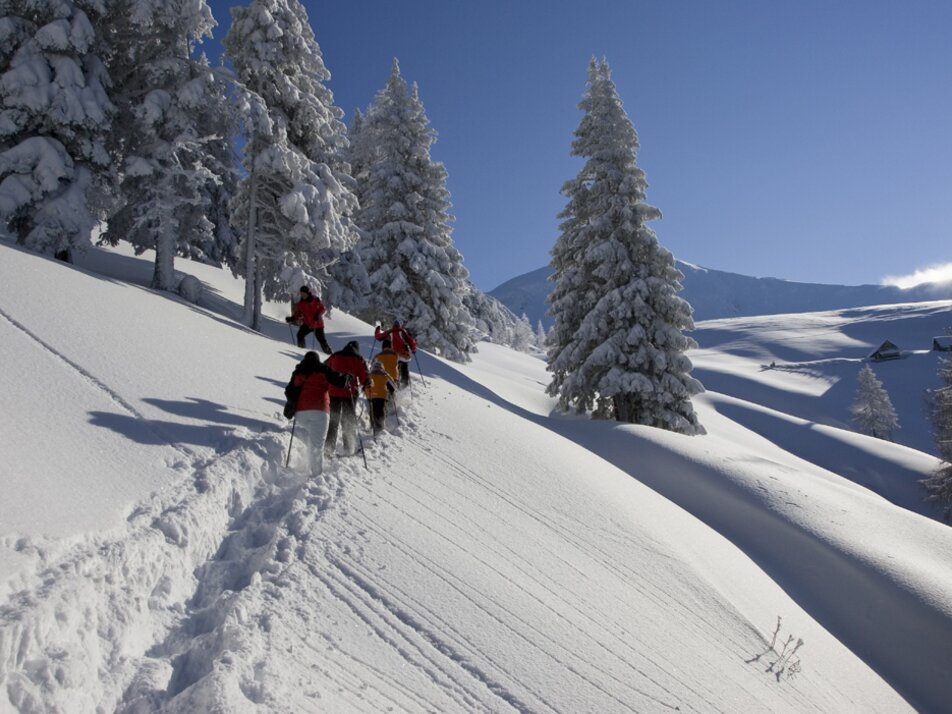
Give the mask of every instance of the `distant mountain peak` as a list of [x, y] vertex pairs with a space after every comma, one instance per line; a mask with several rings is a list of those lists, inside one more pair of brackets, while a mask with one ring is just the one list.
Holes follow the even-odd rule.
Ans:
[[[937, 300], [952, 298], [952, 282], [923, 283], [906, 289], [888, 285], [867, 285], [853, 286], [798, 282], [775, 278], [758, 278], [709, 268], [678, 260], [677, 267], [685, 276], [681, 296], [692, 305], [695, 321], [733, 317], [773, 314], [812, 312], [875, 305]], [[520, 317], [524, 312], [534, 326], [540, 319], [547, 328], [553, 323], [547, 313], [546, 299], [552, 287], [549, 277], [553, 270], [546, 266], [506, 281], [489, 293]]]

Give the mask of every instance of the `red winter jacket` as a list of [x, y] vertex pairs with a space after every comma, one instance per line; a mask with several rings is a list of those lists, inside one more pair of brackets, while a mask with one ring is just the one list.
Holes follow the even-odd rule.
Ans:
[[324, 328], [323, 314], [325, 313], [325, 307], [321, 300], [312, 295], [307, 298], [300, 300], [297, 304], [292, 317], [292, 321], [302, 323], [307, 327], [311, 329], [320, 329]]
[[351, 398], [359, 394], [360, 387], [368, 381], [368, 370], [364, 360], [358, 353], [346, 347], [344, 349], [329, 356], [325, 362], [332, 369], [340, 373], [353, 376], [349, 387], [338, 387], [331, 384], [329, 391], [331, 397], [344, 398]]
[[413, 335], [399, 324], [396, 323], [390, 330], [384, 331], [378, 326], [375, 331], [375, 339], [380, 341], [390, 338], [393, 351], [404, 361], [408, 361], [412, 353], [416, 353], [417, 345]]
[[321, 410], [329, 413], [329, 388], [333, 385], [343, 387], [346, 383], [346, 375], [342, 375], [330, 368], [325, 364], [320, 363], [316, 357], [312, 360], [305, 359], [295, 370], [291, 380], [291, 385], [300, 390], [296, 403], [295, 413], [310, 410]]

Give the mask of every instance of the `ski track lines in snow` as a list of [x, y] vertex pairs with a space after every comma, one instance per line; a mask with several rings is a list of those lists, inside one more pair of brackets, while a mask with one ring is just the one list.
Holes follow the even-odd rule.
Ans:
[[[523, 660], [554, 659], [548, 671], [561, 673], [570, 683], [549, 682], [545, 690], [592, 688], [601, 698], [601, 703], [585, 710], [598, 711], [662, 710], [676, 708], [677, 696], [650, 675], [629, 662], [645, 658], [633, 647], [616, 636], [605, 636], [619, 652], [595, 638], [590, 632], [601, 628], [582, 610], [577, 607], [570, 624], [580, 639], [593, 641], [596, 647], [607, 651], [623, 669], [619, 674], [581, 671], [591, 666], [582, 655], [566, 651], [558, 641], [546, 635], [545, 628], [520, 619], [516, 612], [541, 612], [544, 619], [562, 629], [569, 619], [556, 609], [567, 607], [558, 601], [569, 593], [555, 593], [556, 584], [546, 585], [540, 575], [531, 574], [531, 565], [506, 544], [508, 539], [489, 539], [488, 548], [522, 571], [519, 578], [510, 578], [469, 549], [488, 543], [472, 542], [481, 527], [471, 520], [472, 532], [458, 525], [469, 519], [464, 512], [450, 512], [453, 504], [439, 499], [416, 479], [412, 484], [378, 484], [374, 496], [381, 499], [391, 489], [396, 495], [384, 504], [396, 521], [413, 521], [412, 513], [397, 506], [412, 490], [420, 492], [419, 512], [432, 514], [433, 523], [414, 522], [416, 538], [406, 537], [396, 543], [388, 534], [395, 524], [385, 530], [375, 527], [373, 518], [352, 516], [361, 532], [371, 532], [390, 547], [386, 557], [380, 556], [380, 568], [387, 562], [404, 562], [398, 573], [426, 574], [434, 582], [428, 589], [428, 599], [443, 603], [439, 609], [459, 615], [468, 610], [462, 621], [481, 620], [494, 639], [477, 647], [478, 627], [466, 633], [422, 603], [413, 601], [398, 579], [388, 580], [385, 588], [373, 585], [368, 565], [350, 563], [344, 570], [361, 588], [412, 630], [426, 631], [426, 638], [440, 651], [463, 665], [481, 682], [522, 711], [548, 710], [566, 711], [566, 700], [577, 706], [586, 698], [564, 699], [556, 703], [506, 669]], [[440, 490], [469, 479], [479, 482], [478, 487], [495, 491], [504, 504], [537, 521], [559, 540], [571, 542], [570, 531], [560, 532], [455, 461], [425, 445], [440, 434], [428, 433], [425, 438], [407, 429], [400, 442], [391, 447], [400, 459], [430, 459], [425, 466], [420, 461], [419, 475], [438, 479]], [[530, 601], [527, 607], [511, 612], [489, 592], [473, 589], [476, 584], [494, 580], [521, 591], [517, 595]], [[506, 663], [494, 663], [493, 649], [506, 640], [519, 644], [520, 654], [509, 653]], [[459, 574], [462, 559], [474, 561], [469, 567], [487, 571], [460, 579], [440, 563], [454, 563]], [[400, 543], [427, 542], [426, 552], [445, 549], [439, 562]], [[677, 671], [682, 668], [675, 662], [647, 663], [658, 671]], [[535, 595], [517, 584], [525, 576], [539, 586]], [[679, 692], [693, 691], [689, 678], [677, 681]], [[526, 695], [514, 696], [512, 687], [531, 690]], [[338, 568], [343, 568], [341, 559], [334, 559]], [[657, 693], [643, 691], [653, 685]], [[635, 578], [628, 586], [638, 589]], [[510, 681], [501, 685], [500, 676]], [[472, 500], [476, 508], [481, 499]], [[527, 700], [535, 704], [519, 705]], [[446, 600], [458, 601], [447, 606]]]
[[[375, 583], [381, 574], [372, 572], [370, 564], [337, 552], [324, 555], [331, 568], [322, 567], [319, 556], [312, 571], [337, 597], [342, 598], [360, 619], [368, 623], [375, 635], [400, 653], [411, 653], [416, 666], [421, 667], [435, 684], [453, 683], [445, 692], [461, 697], [453, 710], [499, 710], [500, 705], [520, 711], [564, 711], [564, 703], [549, 702], [545, 693], [538, 690], [518, 695], [512, 687], [532, 688], [532, 684], [519, 684], [506, 670], [511, 663], [496, 663], [491, 652], [474, 650], [473, 633], [461, 632], [458, 626], [446, 619], [445, 598], [459, 600], [460, 607], [474, 609], [476, 617], [486, 620], [498, 639], [500, 633], [519, 641], [530, 657], [554, 657], [548, 650], [560, 650], [560, 644], [537, 626], [521, 620], [485, 594], [472, 591], [473, 581], [461, 579], [422, 551], [404, 546], [375, 524], [373, 517], [361, 513], [351, 498], [346, 511], [358, 533], [371, 534], [390, 550], [382, 562], [400, 561], [407, 564], [397, 570], [424, 574], [435, 582], [433, 595], [441, 605], [437, 610], [417, 600], [396, 580], [387, 582], [385, 589]], [[437, 435], [420, 436], [412, 424], [378, 457], [390, 459], [437, 457], [434, 463], [419, 471], [425, 477], [432, 469], [456, 471], [454, 478], [473, 478], [475, 474], [424, 445]], [[551, 669], [573, 674], [580, 684], [596, 689], [615, 711], [638, 710], [581, 670], [591, 665], [563, 650]], [[400, 487], [380, 477], [371, 498], [382, 499], [392, 488], [398, 497], [381, 504], [396, 520], [414, 521], [412, 514], [397, 504], [408, 495], [409, 483]], [[468, 553], [465, 541], [458, 542], [443, 530], [432, 532], [433, 525], [413, 522], [430, 548], [434, 538], [476, 561], [481, 567], [493, 570], [492, 564]], [[651, 708], [672, 709], [676, 706], [645, 692], [620, 677], [612, 677], [610, 686], [634, 702], [647, 702]], [[439, 514], [440, 507], [451, 508], [451, 503], [419, 502], [439, 525], [453, 525]], [[536, 597], [534, 605], [558, 616], [552, 608]], [[651, 680], [643, 673], [629, 669], [624, 676]], [[637, 660], [638, 654], [629, 647], [626, 657]], [[548, 600], [557, 601], [558, 595], [550, 590]], [[595, 622], [582, 612], [588, 626]], [[509, 621], [519, 622], [519, 628], [514, 630]], [[675, 695], [663, 692], [671, 702]], [[454, 513], [458, 519], [466, 514]]]
[[[575, 535], [582, 526], [564, 511], [561, 519], [547, 520], [455, 459], [427, 445], [442, 435], [417, 425], [419, 407], [410, 403], [397, 434], [368, 447], [373, 466], [367, 475], [353, 458], [331, 463], [323, 479], [303, 486], [287, 472], [267, 468], [281, 458], [281, 446], [269, 436], [259, 445], [236, 437], [230, 456], [204, 466], [204, 486], [156, 514], [143, 511], [130, 520], [130, 532], [111, 542], [77, 549], [71, 576], [62, 562], [49, 572], [46, 591], [20, 594], [21, 609], [3, 611], [3, 661], [18, 671], [6, 680], [9, 699], [25, 711], [91, 710], [111, 700], [125, 714], [153, 711], [332, 710], [336, 704], [351, 711], [566, 711], [565, 702], [592, 703], [588, 711], [675, 710], [682, 698], [670, 689], [673, 684], [696, 701], [718, 700], [694, 689], [684, 663], [652, 661], [639, 654], [638, 638], [620, 622], [599, 624], [563, 592], [504, 539], [488, 533], [472, 542], [479, 524], [439, 495], [440, 488], [488, 490], [503, 512], [510, 508], [556, 538], [551, 555], [574, 579], [617, 567], [608, 554]], [[533, 584], [533, 593], [516, 583], [517, 594], [598, 649], [617, 662], [618, 671], [594, 672], [583, 657], [567, 650], [539, 624], [525, 621], [490, 590], [473, 591], [474, 579], [463, 580], [429, 556], [390, 537], [361, 499], [377, 500], [392, 518], [409, 522], [431, 546], [433, 539], [475, 563], [496, 586], [508, 576], [479, 555], [476, 546], [494, 551]], [[435, 609], [415, 599], [399, 581], [371, 571], [389, 559], [365, 561], [347, 538], [328, 541], [318, 520], [331, 514], [387, 546], [389, 555], [409, 565], [398, 570], [430, 578], [441, 596], [455, 599], [497, 636], [506, 632], [513, 642], [476, 642], [476, 632], [464, 632]], [[378, 656], [349, 650], [332, 626], [354, 627], [354, 617], [391, 650], [396, 662], [381, 669]], [[519, 681], [518, 673], [506, 671], [522, 657], [553, 659], [549, 670], [568, 681]], [[268, 665], [276, 649], [287, 650], [292, 641], [309, 653], [309, 672], [276, 671]], [[414, 483], [396, 483], [386, 477], [388, 460], [430, 458]], [[687, 608], [673, 593], [646, 589], [635, 572], [618, 575], [644, 600]], [[76, 610], [67, 603], [76, 596], [102, 612], [88, 613], [96, 621], [66, 622]], [[405, 499], [426, 504], [433, 521], [423, 524], [399, 505]], [[74, 689], [82, 681], [101, 682], [79, 700]], [[730, 642], [730, 652], [751, 652], [752, 642]], [[292, 676], [312, 682], [307, 691], [295, 691]], [[111, 642], [123, 643], [120, 652], [97, 653]], [[134, 583], [114, 579], [116, 567]], [[591, 690], [591, 695], [565, 693], [578, 688]], [[152, 592], [147, 604], [134, 595]], [[315, 579], [332, 599], [315, 590]], [[289, 611], [301, 619], [287, 622]], [[157, 545], [157, 530], [166, 543]], [[206, 520], [217, 511], [217, 523]]]
[[[521, 580], [531, 581], [538, 587], [540, 594], [530, 592], [513, 580], [513, 586], [523, 591], [534, 603], [535, 607], [550, 613], [553, 618], [575, 630], [577, 637], [592, 640], [594, 644], [632, 669], [625, 674], [646, 680], [654, 685], [673, 701], [676, 695], [644, 671], [635, 668], [630, 662], [645, 657], [620, 636], [635, 637], [634, 633], [626, 630], [624, 623], [611, 623], [620, 630], [617, 635], [578, 606], [571, 606], [580, 623], [570, 620], [558, 610], [557, 606], [570, 607], [571, 603], [559, 603], [567, 592], [555, 590], [557, 584], [544, 582], [545, 574], [540, 571], [518, 551], [509, 546], [507, 541], [493, 537], [490, 543], [479, 543], [497, 556], [520, 570]], [[584, 551], [586, 546], [574, 536], [573, 529], [558, 527], [553, 523], [542, 522], [538, 515], [512, 500], [503, 492], [458, 461], [442, 455], [439, 459], [447, 469], [446, 473], [453, 474], [459, 479], [473, 479], [499, 499], [504, 507], [514, 508], [522, 516], [540, 523], [554, 538], [555, 543]], [[441, 509], [433, 509], [441, 525], [446, 527], [438, 535], [503, 579], [509, 578], [506, 574], [498, 571], [491, 561], [481, 558], [476, 552], [468, 552], [466, 546], [454, 539], [447, 531], [462, 531], [461, 523], [468, 521], [467, 526], [478, 534], [481, 526], [440, 497], [435, 491], [423, 491], [428, 503], [412, 497], [423, 509], [432, 509], [432, 502], [438, 502], [443, 512], [455, 511], [452, 515], [440, 516]], [[579, 671], [577, 667], [587, 664], [568, 661], [575, 656], [559, 642], [554, 640], [530, 623], [521, 622], [530, 633], [512, 633], [517, 636], [541, 643], [540, 653], [562, 650], [566, 659], [559, 659], [557, 664], [616, 702], [621, 707], [630, 708], [628, 704]], [[628, 689], [656, 704], [670, 708], [676, 708], [668, 702], [656, 699], [649, 693], [638, 689], [632, 682], [612, 677], [614, 685], [620, 690]], [[602, 629], [609, 639], [617, 640], [615, 644], [627, 651], [621, 654], [615, 652], [602, 642], [594, 639], [592, 633]], [[550, 552], [564, 568], [575, 571], [578, 577], [588, 577], [574, 563], [561, 557], [557, 552]], [[595, 547], [594, 552], [586, 552], [585, 556], [609, 568], [609, 565]], [[630, 585], [643, 596], [655, 597], [645, 591], [638, 578], [632, 577]], [[443, 570], [439, 565], [421, 553], [414, 558], [425, 560], [427, 569]], [[444, 576], [455, 587], [467, 585], [444, 570]], [[476, 503], [476, 507], [485, 509], [484, 516], [490, 520], [500, 517]], [[452, 488], [451, 484], [441, 480], [434, 484], [442, 488]], [[680, 682], [684, 690], [691, 691], [692, 687], [686, 682]], [[520, 621], [516, 613], [510, 613], [510, 620]], [[574, 522], [576, 533], [585, 526]], [[658, 672], [664, 668], [651, 662]], [[414, 517], [404, 510], [403, 515], [408, 518]], [[667, 662], [663, 665], [670, 668], [673, 663]], [[626, 567], [615, 563], [613, 567]], [[463, 536], [472, 537], [464, 531]]]

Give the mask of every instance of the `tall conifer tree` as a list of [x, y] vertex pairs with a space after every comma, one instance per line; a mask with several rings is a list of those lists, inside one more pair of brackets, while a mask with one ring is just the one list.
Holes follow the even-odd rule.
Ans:
[[572, 145], [572, 154], [586, 159], [579, 174], [561, 188], [569, 203], [561, 214], [561, 233], [551, 253], [555, 286], [548, 300], [555, 325], [549, 337], [549, 368], [553, 376], [547, 391], [558, 398], [561, 406], [603, 417], [691, 434], [703, 433], [690, 399], [703, 388], [690, 374], [692, 366], [685, 352], [696, 344], [681, 331], [694, 328], [689, 304], [678, 296], [683, 276], [676, 268], [672, 254], [661, 246], [647, 222], [660, 217], [660, 211], [645, 202], [647, 184], [644, 172], [636, 166], [637, 136], [617, 94], [607, 62], [590, 61], [587, 91], [579, 106], [584, 113]]
[[289, 284], [300, 276], [318, 284], [330, 265], [356, 244], [358, 234], [350, 218], [357, 207], [353, 182], [343, 157], [347, 142], [341, 110], [333, 104], [333, 96], [324, 83], [330, 78], [303, 6], [296, 0], [254, 0], [247, 6], [232, 9], [233, 22], [223, 44], [248, 97], [250, 113], [246, 126], [245, 165], [247, 176], [241, 183], [233, 213], [233, 223], [242, 234], [239, 252], [246, 280], [245, 319], [255, 330], [259, 327], [262, 294], [269, 299], [288, 298], [300, 285]]
[[214, 262], [228, 256], [232, 247], [219, 245], [221, 241], [233, 242], [230, 231], [212, 222], [211, 217], [222, 223], [228, 219], [225, 207], [237, 179], [230, 146], [236, 127], [234, 110], [227, 96], [227, 83], [196, 50], [198, 43], [209, 37], [216, 23], [205, 0], [159, 0], [155, 2], [115, 0], [107, 39], [110, 72], [114, 83], [113, 94], [119, 110], [111, 147], [120, 165], [119, 190], [104, 239], [113, 244], [125, 239], [140, 251], [155, 249], [155, 263], [152, 284], [156, 289], [175, 289], [174, 260], [176, 254]]
[[356, 141], [359, 149], [353, 163], [359, 167], [358, 187], [361, 207], [358, 222], [364, 233], [358, 251], [370, 278], [371, 302], [367, 317], [388, 322], [398, 318], [414, 333], [420, 345], [455, 360], [465, 361], [473, 347], [473, 320], [462, 301], [469, 275], [451, 238], [449, 193], [446, 189], [446, 168], [430, 158], [430, 148], [436, 140], [415, 85], [410, 89], [401, 75], [396, 59], [388, 80], [364, 118]]
[[94, 25], [106, 15], [106, 4], [100, 0], [6, 0], [0, 3], [0, 222], [20, 244], [42, 253], [58, 253], [89, 245], [91, 230], [102, 217], [97, 191], [111, 174], [111, 160], [105, 144], [115, 110], [106, 92], [110, 83]]

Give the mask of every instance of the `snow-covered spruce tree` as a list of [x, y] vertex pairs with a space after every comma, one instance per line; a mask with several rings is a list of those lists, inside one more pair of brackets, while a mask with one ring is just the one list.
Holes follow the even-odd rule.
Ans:
[[921, 482], [926, 490], [928, 499], [936, 503], [942, 508], [944, 517], [948, 521], [952, 521], [952, 360], [943, 359], [940, 363], [939, 375], [943, 386], [931, 393], [931, 412], [934, 436], [938, 451], [943, 462], [935, 473]]
[[536, 346], [545, 353], [546, 343], [545, 325], [543, 325], [541, 319], [536, 325]]
[[325, 284], [325, 292], [328, 308], [335, 306], [349, 313], [358, 314], [365, 312], [369, 305], [370, 284], [367, 272], [356, 249], [352, 249], [340, 254], [337, 260], [328, 266], [325, 273], [319, 276], [321, 282]]
[[0, 0], [0, 224], [22, 245], [39, 252], [52, 254], [83, 248], [89, 244], [91, 230], [102, 217], [97, 189], [105, 184], [111, 169], [105, 140], [115, 109], [107, 95], [109, 76], [99, 54], [94, 24], [107, 12], [102, 0]]
[[254, 0], [248, 6], [232, 8], [233, 23], [224, 41], [225, 52], [253, 106], [266, 110], [252, 113], [247, 121], [244, 163], [247, 173], [233, 205], [233, 225], [241, 233], [240, 268], [246, 278], [245, 321], [254, 329], [259, 329], [262, 294], [269, 299], [289, 298], [300, 286], [288, 282], [302, 273], [316, 284], [340, 255], [353, 248], [359, 236], [350, 218], [357, 207], [354, 184], [342, 155], [347, 145], [346, 130], [331, 93], [324, 83], [330, 78], [303, 6], [296, 0]]
[[853, 420], [863, 432], [871, 436], [882, 439], [890, 439], [894, 431], [899, 428], [898, 417], [888, 394], [868, 364], [859, 370], [857, 392], [851, 408]]
[[529, 352], [534, 342], [535, 337], [531, 327], [531, 323], [524, 312], [521, 317], [515, 323], [512, 343], [511, 345], [513, 349], [523, 352]]
[[[464, 305], [474, 320], [475, 340], [486, 340], [495, 344], [507, 346], [511, 345], [517, 318], [506, 306], [497, 299], [484, 293], [467, 279], [467, 288], [464, 292], [462, 298]], [[478, 351], [474, 347], [473, 352]]]
[[547, 335], [543, 324], [541, 320], [538, 320], [535, 336], [535, 345], [540, 350], [545, 351], [547, 347]]
[[[369, 307], [370, 284], [368, 274], [355, 244], [354, 248], [340, 254], [337, 261], [328, 266], [326, 272], [321, 278], [326, 287], [327, 302], [353, 314], [364, 314]], [[360, 139], [364, 116], [357, 109], [349, 131], [348, 146], [343, 156], [348, 160], [347, 169], [354, 180], [355, 193], [359, 174], [364, 168], [361, 156], [361, 144]]]
[[555, 323], [549, 338], [549, 369], [553, 376], [547, 392], [558, 397], [560, 406], [622, 421], [659, 427], [687, 434], [703, 433], [690, 399], [704, 388], [689, 374], [692, 366], [685, 352], [696, 344], [681, 331], [694, 328], [689, 303], [677, 296], [683, 276], [676, 268], [672, 254], [661, 246], [646, 222], [660, 217], [660, 211], [644, 202], [647, 183], [643, 171], [636, 166], [637, 136], [617, 94], [607, 62], [591, 60], [586, 94], [579, 106], [584, 112], [572, 145], [572, 154], [586, 159], [582, 170], [561, 188], [569, 203], [561, 214], [560, 236], [551, 252], [554, 288], [548, 300]]
[[400, 74], [398, 62], [394, 60], [391, 75], [368, 111], [356, 139], [360, 150], [353, 160], [358, 167], [358, 189], [361, 205], [357, 220], [364, 234], [357, 248], [370, 279], [370, 307], [365, 316], [370, 320], [400, 320], [414, 333], [419, 344], [455, 361], [467, 361], [473, 346], [473, 320], [461, 299], [468, 277], [461, 255], [452, 243], [445, 167], [430, 158], [430, 148], [436, 139], [415, 86], [411, 89]]
[[[195, 107], [198, 118], [198, 126], [205, 128], [206, 134], [202, 142], [204, 163], [210, 170], [209, 180], [198, 185], [199, 200], [183, 205], [182, 229], [183, 235], [179, 242], [178, 255], [214, 265], [234, 267], [237, 263], [238, 238], [231, 224], [231, 204], [237, 192], [237, 186], [240, 178], [233, 143], [240, 126], [236, 113], [236, 106], [232, 92], [227, 91], [228, 82], [221, 69], [215, 71], [221, 79], [214, 94], [214, 101], [208, 101], [204, 107]], [[207, 59], [203, 56], [198, 58], [199, 64], [205, 64]]]
[[163, 290], [175, 290], [174, 259], [177, 254], [214, 262], [233, 249], [219, 244], [233, 239], [230, 232], [214, 222], [228, 217], [225, 205], [234, 189], [237, 177], [230, 147], [237, 126], [224, 79], [196, 50], [197, 44], [210, 35], [216, 23], [205, 0], [157, 0], [149, 2], [114, 0], [111, 9], [108, 67], [114, 84], [112, 95], [119, 110], [111, 148], [122, 172], [104, 241], [114, 244], [124, 240], [132, 244], [138, 252], [154, 249], [155, 259], [152, 287]]

